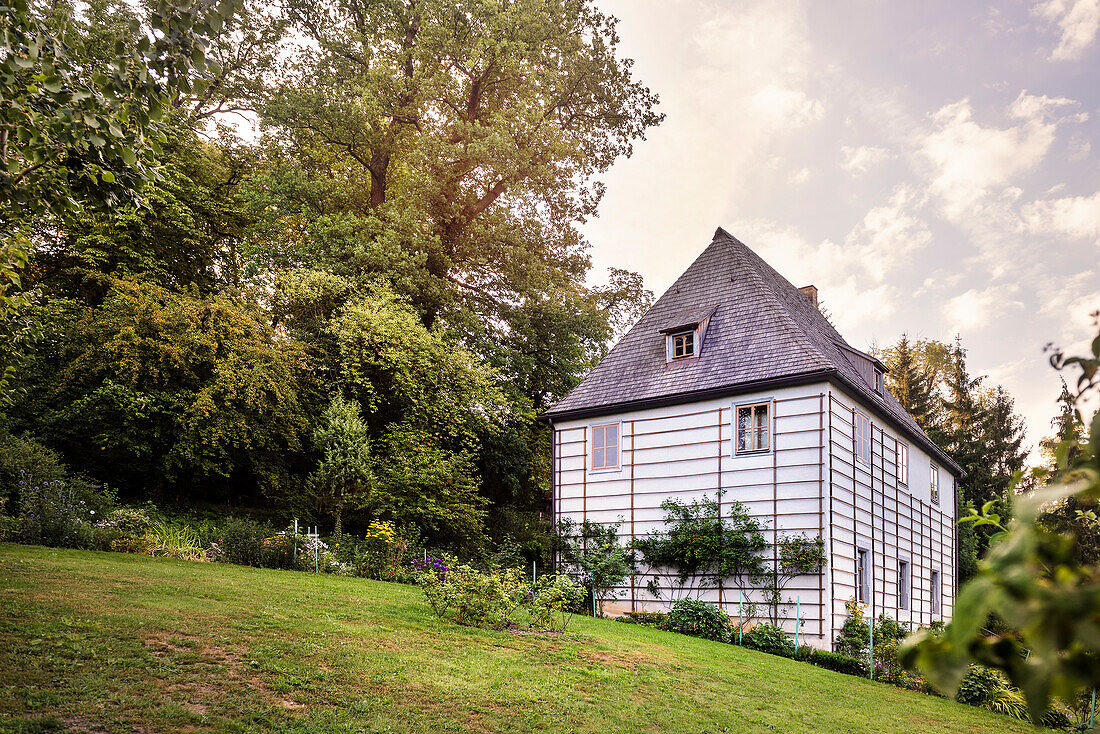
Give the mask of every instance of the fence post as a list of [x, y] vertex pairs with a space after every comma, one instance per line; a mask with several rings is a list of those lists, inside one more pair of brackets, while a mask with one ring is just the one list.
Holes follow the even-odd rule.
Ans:
[[537, 560], [533, 559], [532, 564], [532, 586], [534, 586], [537, 581]]
[[591, 590], [592, 596], [592, 615], [594, 618], [597, 616], [596, 611], [596, 604], [595, 587], [593, 581]]
[[796, 626], [795, 641], [796, 653], [799, 646], [800, 624], [800, 594], [796, 601]]
[[1094, 718], [1096, 698], [1096, 688], [1093, 688], [1092, 695], [1090, 710], [1090, 714], [1089, 725], [1090, 730], [1094, 728]]
[[874, 651], [874, 639], [873, 635], [874, 629], [874, 620], [872, 616], [870, 620], [869, 629], [870, 653], [869, 668], [869, 676], [872, 681], [873, 679]]
[[294, 520], [294, 530], [293, 553], [293, 560], [296, 567], [297, 544], [298, 526], [298, 520], [296, 517]]

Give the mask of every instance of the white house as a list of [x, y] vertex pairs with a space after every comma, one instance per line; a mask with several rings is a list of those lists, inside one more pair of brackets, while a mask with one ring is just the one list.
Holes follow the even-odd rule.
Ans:
[[[793, 580], [786, 593], [799, 599], [805, 642], [829, 648], [845, 618], [845, 602], [855, 596], [876, 616], [882, 612], [915, 626], [950, 617], [956, 586], [955, 492], [961, 468], [930, 439], [883, 385], [884, 364], [849, 345], [818, 309], [816, 287], [796, 288], [741, 242], [719, 228], [709, 246], [582, 382], [542, 417], [552, 425], [552, 491], [554, 520], [621, 522], [621, 537], [627, 540], [664, 528], [662, 500], [721, 496], [724, 502], [738, 501], [767, 526], [770, 540], [790, 534], [822, 537], [829, 561], [822, 573]], [[613, 612], [662, 608], [667, 604], [645, 590], [650, 573], [638, 574], [605, 609]], [[758, 591], [727, 581], [702, 596], [737, 617], [739, 597], [759, 599]], [[783, 625], [793, 633], [796, 608], [785, 610]]]

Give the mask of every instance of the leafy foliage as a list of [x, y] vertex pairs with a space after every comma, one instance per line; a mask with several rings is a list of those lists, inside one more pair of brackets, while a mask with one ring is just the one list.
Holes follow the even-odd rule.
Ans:
[[445, 574], [427, 573], [421, 575], [419, 582], [431, 607], [438, 617], [460, 624], [497, 629], [504, 629], [516, 623], [518, 612], [528, 598], [531, 590], [517, 569], [509, 569], [497, 572], [480, 572], [465, 564], [449, 569]]
[[[675, 598], [681, 598], [708, 588], [715, 588], [724, 579], [755, 582], [764, 577], [766, 566], [761, 554], [768, 546], [759, 522], [752, 518], [744, 506], [735, 501], [719, 504], [719, 498], [704, 497], [687, 504], [671, 497], [661, 504], [665, 514], [666, 531], [655, 531], [635, 542], [648, 566], [659, 572], [669, 570], [675, 573]], [[660, 596], [660, 576], [656, 576], [650, 584], [651, 593]]]
[[[907, 664], [918, 666], [942, 690], [955, 692], [967, 671], [970, 659], [1002, 671], [1025, 695], [1032, 720], [1040, 720], [1053, 697], [1071, 701], [1080, 689], [1100, 685], [1100, 576], [1095, 565], [1081, 565], [1076, 554], [1073, 527], [1061, 533], [1035, 521], [1044, 505], [1073, 497], [1085, 507], [1095, 506], [1100, 496], [1100, 412], [1090, 422], [1088, 443], [1062, 442], [1057, 449], [1059, 474], [1053, 482], [1018, 500], [1016, 519], [1005, 524], [991, 501], [962, 520], [999, 530], [977, 576], [960, 590], [952, 620], [941, 637], [920, 631], [907, 641], [901, 655]], [[1071, 358], [1057, 351], [1050, 358], [1055, 369], [1079, 369], [1074, 391], [1075, 410], [1100, 388], [1100, 334], [1092, 341], [1091, 354]], [[990, 612], [998, 614], [1010, 628], [1001, 634], [989, 635], [981, 630]], [[1042, 479], [1048, 473], [1040, 468], [1035, 478]]]
[[743, 635], [743, 645], [764, 652], [785, 657], [794, 657], [796, 650], [792, 638], [779, 626], [768, 622], [764, 622], [753, 627]]
[[606, 598], [619, 596], [625, 592], [619, 589], [625, 579], [634, 572], [636, 562], [633, 552], [619, 543], [618, 534], [620, 523], [603, 524], [585, 519], [580, 525], [568, 517], [559, 524], [558, 546], [562, 567], [567, 574], [594, 596], [601, 614], [603, 602]]
[[764, 591], [765, 603], [769, 609], [772, 624], [778, 624], [781, 609], [793, 603], [789, 598], [784, 599], [784, 593], [787, 586], [793, 579], [800, 576], [820, 574], [827, 562], [824, 540], [819, 537], [810, 538], [804, 535], [792, 536], [788, 535], [780, 538], [776, 544], [777, 560], [775, 566], [768, 576]]
[[730, 618], [720, 609], [714, 605], [689, 597], [683, 597], [675, 602], [668, 613], [663, 626], [667, 629], [696, 637], [725, 642], [729, 642], [731, 631]]
[[867, 668], [866, 663], [859, 659], [842, 653], [818, 650], [814, 650], [810, 655], [808, 662], [819, 667], [850, 675], [859, 676], [867, 676]]

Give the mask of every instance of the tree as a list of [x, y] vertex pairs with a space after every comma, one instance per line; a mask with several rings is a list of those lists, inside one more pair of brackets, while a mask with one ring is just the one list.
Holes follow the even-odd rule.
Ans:
[[[970, 659], [1001, 670], [1026, 696], [1032, 720], [1039, 721], [1054, 696], [1069, 702], [1081, 691], [1100, 686], [1100, 568], [1094, 563], [1082, 563], [1076, 555], [1077, 527], [1056, 530], [1036, 521], [1042, 507], [1072, 497], [1089, 509], [1100, 505], [1100, 411], [1090, 420], [1087, 443], [1065, 442], [1057, 448], [1059, 475], [1055, 481], [1018, 500], [1015, 520], [1003, 520], [988, 504], [963, 520], [999, 530], [977, 576], [960, 590], [951, 621], [941, 636], [922, 630], [908, 639], [900, 654], [907, 665], [919, 667], [941, 691], [953, 693], [966, 672]], [[1050, 359], [1055, 370], [1080, 370], [1072, 394], [1076, 419], [1084, 423], [1080, 408], [1100, 392], [1100, 333], [1091, 345], [1091, 354], [1069, 357], [1057, 350]], [[999, 614], [1009, 628], [1001, 634], [988, 634], [982, 630], [990, 613]], [[1037, 479], [1046, 476], [1046, 470], [1039, 469]], [[1099, 312], [1094, 315], [1100, 332]]]
[[880, 356], [889, 368], [886, 378], [887, 386], [890, 391], [922, 428], [928, 431], [933, 414], [934, 384], [934, 376], [920, 361], [919, 356], [911, 344], [907, 334], [903, 334], [901, 338], [895, 346], [881, 351]]
[[765, 579], [767, 567], [762, 554], [768, 547], [761, 524], [750, 516], [746, 508], [735, 500], [720, 505], [719, 498], [704, 497], [689, 503], [667, 498], [661, 505], [665, 513], [666, 531], [654, 531], [636, 542], [636, 546], [656, 575], [648, 585], [652, 594], [660, 597], [662, 571], [669, 570], [675, 574], [674, 600], [717, 586], [726, 579], [733, 579], [739, 584], [757, 584]]
[[98, 480], [119, 488], [125, 495], [184, 499], [287, 500], [291, 477], [303, 469], [302, 439], [307, 425], [303, 397], [309, 394], [307, 360], [300, 344], [278, 337], [248, 306], [225, 296], [200, 296], [177, 293], [142, 280], [113, 280], [101, 305], [93, 308], [72, 300], [54, 299], [37, 314], [44, 326], [44, 337], [27, 369], [28, 397], [13, 408], [13, 421], [34, 428], [74, 466]]
[[316, 494], [319, 505], [332, 513], [334, 524], [334, 534], [338, 539], [342, 534], [342, 519], [345, 508], [356, 509], [369, 506], [373, 475], [370, 452], [369, 430], [362, 418], [357, 405], [337, 394], [332, 400], [314, 429], [313, 442], [322, 455], [309, 479], [310, 485]]

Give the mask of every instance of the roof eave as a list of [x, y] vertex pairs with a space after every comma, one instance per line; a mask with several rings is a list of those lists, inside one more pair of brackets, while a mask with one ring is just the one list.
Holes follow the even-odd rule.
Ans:
[[795, 375], [733, 384], [716, 388], [690, 391], [636, 400], [605, 404], [570, 410], [556, 411], [552, 408], [537, 416], [537, 420], [549, 423], [554, 421], [592, 417], [635, 410], [680, 404], [710, 398], [737, 395], [769, 388], [790, 386], [828, 380], [835, 370], [825, 369]]
[[[913, 431], [891, 415], [887, 411], [878, 409], [878, 406], [873, 406], [874, 411], [879, 418], [889, 423], [897, 430], [903, 433], [916, 443], [920, 444], [923, 448], [938, 459], [960, 479], [966, 476], [966, 471], [942, 449], [929, 438]], [[838, 371], [831, 376], [840, 386], [859, 394], [864, 392], [865, 388], [855, 384]], [[869, 401], [865, 402], [869, 405], [874, 405]]]

